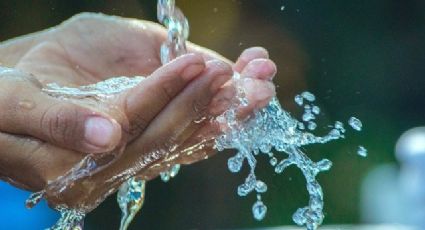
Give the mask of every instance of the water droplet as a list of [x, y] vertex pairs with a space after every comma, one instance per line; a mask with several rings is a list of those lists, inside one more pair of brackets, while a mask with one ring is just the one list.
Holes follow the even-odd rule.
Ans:
[[317, 128], [317, 124], [315, 122], [311, 121], [309, 121], [308, 124], [308, 129], [311, 130], [315, 130]]
[[228, 167], [231, 172], [235, 173], [240, 171], [243, 163], [243, 159], [239, 154], [235, 155], [235, 156], [228, 159]]
[[306, 122], [309, 121], [314, 120], [315, 118], [314, 114], [310, 113], [311, 112], [308, 112], [304, 113], [302, 119], [304, 119], [302, 120]]
[[271, 166], [275, 166], [276, 165], [278, 161], [276, 157], [272, 157], [272, 159], [271, 157], [269, 162]]
[[26, 200], [25, 205], [28, 209], [32, 208], [39, 203], [44, 196], [45, 192], [43, 189], [42, 191], [36, 192], [31, 194], [29, 198]]
[[240, 196], [244, 196], [248, 195], [252, 190], [253, 192], [254, 186], [250, 186], [250, 185], [245, 183], [238, 186], [238, 195]]
[[358, 155], [363, 157], [367, 157], [368, 153], [367, 149], [365, 147], [361, 146], [359, 146], [357, 152]]
[[304, 225], [307, 221], [306, 217], [305, 216], [306, 212], [308, 211], [307, 208], [299, 208], [293, 215], [293, 220], [296, 224], [300, 226]]
[[316, 167], [317, 167], [319, 171], [325, 171], [329, 170], [332, 166], [332, 162], [331, 161], [327, 159], [324, 159], [316, 163]]
[[344, 128], [344, 124], [342, 122], [338, 121], [336, 121], [334, 127], [339, 130], [345, 129]]
[[303, 104], [303, 97], [300, 95], [296, 95], [294, 99], [294, 101], [295, 101], [297, 105], [302, 106]]
[[255, 187], [255, 190], [259, 193], [265, 193], [267, 190], [267, 186], [263, 181], [257, 180]]
[[350, 117], [349, 121], [348, 122], [351, 127], [355, 130], [357, 131], [361, 131], [362, 129], [362, 122], [358, 119], [354, 117]]
[[312, 108], [312, 112], [317, 115], [320, 114], [320, 108], [317, 106], [313, 106]]
[[170, 175], [171, 177], [175, 177], [178, 173], [181, 167], [180, 164], [176, 164], [172, 166], [170, 170]]
[[160, 173], [160, 177], [163, 182], [168, 182], [170, 179], [170, 174], [167, 170], [166, 172], [162, 172]]
[[315, 95], [307, 91], [304, 92], [300, 95], [305, 99], [310, 102], [314, 102], [316, 98], [315, 99]]
[[35, 106], [35, 102], [30, 100], [23, 100], [19, 102], [18, 105], [20, 107], [26, 110], [30, 110], [34, 108]]
[[267, 208], [261, 200], [256, 201], [252, 207], [252, 212], [255, 219], [259, 221], [263, 220], [267, 212]]

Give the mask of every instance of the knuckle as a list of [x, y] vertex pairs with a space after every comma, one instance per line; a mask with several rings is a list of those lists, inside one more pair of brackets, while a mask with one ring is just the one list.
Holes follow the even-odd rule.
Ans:
[[129, 131], [129, 133], [132, 137], [141, 133], [145, 130], [149, 123], [149, 122], [145, 116], [139, 113], [136, 113], [133, 115], [134, 119], [134, 120], [131, 125]]
[[100, 13], [84, 12], [83, 12], [75, 15], [66, 21], [66, 23], [72, 24], [73, 23], [80, 23], [84, 21], [96, 19], [100, 19], [98, 18], [106, 16]]
[[42, 116], [40, 120], [40, 126], [42, 130], [46, 133], [47, 138], [57, 143], [70, 144], [74, 144], [76, 138], [79, 138], [77, 134], [79, 127], [79, 117], [77, 109], [70, 106], [58, 103], [52, 105], [46, 109]]
[[165, 83], [161, 84], [161, 92], [163, 96], [163, 98], [167, 101], [168, 101], [172, 100], [173, 96], [174, 92], [173, 94], [172, 85], [168, 82], [163, 82]]
[[193, 112], [195, 116], [201, 117], [206, 115], [207, 106], [208, 104], [203, 101], [201, 100], [203, 99], [194, 99], [192, 103], [192, 112]]

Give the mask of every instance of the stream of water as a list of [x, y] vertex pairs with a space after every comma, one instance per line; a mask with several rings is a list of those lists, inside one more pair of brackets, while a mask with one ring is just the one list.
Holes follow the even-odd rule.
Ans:
[[[215, 141], [215, 149], [221, 151], [228, 149], [236, 150], [236, 154], [228, 159], [228, 167], [231, 172], [238, 173], [244, 164], [248, 164], [250, 170], [244, 182], [237, 187], [237, 194], [243, 197], [254, 193], [257, 198], [252, 207], [253, 217], [258, 220], [264, 219], [267, 212], [267, 207], [262, 200], [262, 196], [268, 189], [267, 184], [256, 176], [257, 157], [268, 157], [270, 166], [274, 168], [274, 173], [281, 174], [288, 167], [293, 165], [299, 168], [305, 177], [309, 200], [306, 206], [297, 209], [293, 215], [293, 220], [297, 225], [304, 226], [309, 230], [317, 229], [324, 219], [323, 208], [324, 204], [322, 188], [316, 178], [319, 173], [330, 169], [332, 165], [331, 160], [325, 159], [316, 162], [310, 159], [303, 150], [305, 146], [315, 144], [322, 144], [345, 137], [346, 131], [343, 122], [337, 121], [330, 125], [327, 135], [318, 136], [313, 133], [318, 126], [314, 120], [321, 114], [320, 108], [314, 104], [316, 98], [311, 92], [304, 92], [295, 96], [294, 100], [296, 104], [303, 108], [304, 112], [301, 119], [297, 120], [282, 108], [277, 98], [273, 98], [269, 104], [264, 108], [255, 112], [248, 120], [241, 121], [236, 118], [237, 110], [248, 103], [244, 96], [244, 92], [239, 83], [244, 76], [235, 73], [232, 80], [238, 92], [235, 103], [224, 113], [215, 119], [227, 128]], [[186, 43], [189, 33], [189, 24], [180, 9], [176, 7], [174, 0], [158, 0], [158, 20], [168, 29], [168, 38], [161, 47], [161, 60], [164, 65], [176, 57], [186, 53]], [[119, 93], [142, 82], [143, 77], [117, 77], [92, 85], [75, 88], [64, 87], [54, 84], [48, 85], [44, 91], [55, 97], [100, 97]], [[117, 201], [122, 211], [121, 230], [125, 230], [142, 207], [145, 195], [146, 182], [138, 177], [131, 177], [119, 187]], [[85, 212], [58, 207], [57, 210], [61, 212], [61, 217], [57, 224], [50, 229], [82, 229]], [[160, 174], [161, 179], [165, 182], [176, 175], [181, 165], [174, 165], [168, 170]], [[354, 131], [361, 131], [362, 127], [361, 121], [354, 117], [350, 117], [347, 123]], [[27, 202], [28, 206], [34, 206], [43, 196], [43, 191], [31, 197]], [[367, 156], [367, 150], [360, 145], [357, 153], [362, 156]]]

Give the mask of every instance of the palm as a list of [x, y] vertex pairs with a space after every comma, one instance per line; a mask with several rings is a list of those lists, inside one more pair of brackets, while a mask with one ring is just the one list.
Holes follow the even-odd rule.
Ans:
[[133, 27], [124, 26], [110, 19], [101, 18], [97, 19], [80, 17], [72, 20], [64, 25], [52, 31], [46, 33], [42, 42], [30, 48], [29, 51], [18, 60], [16, 67], [30, 73], [33, 73], [42, 83], [53, 82], [68, 85], [84, 85], [100, 81], [113, 76], [120, 76], [149, 75], [161, 65], [159, 57], [159, 47], [162, 39], [158, 39], [163, 31], [157, 26], [151, 23], [146, 23], [143, 25], [135, 23]]
[[[175, 93], [176, 98], [165, 98], [170, 103], [161, 105], [161, 98], [149, 94], [166, 87], [176, 87], [184, 66], [183, 63], [175, 68], [181, 71], [163, 71], [167, 76], [176, 78], [163, 85], [164, 75], [156, 74], [161, 64], [159, 56], [160, 43], [166, 39], [166, 31], [161, 27], [152, 23], [89, 14], [75, 17], [54, 29], [46, 31], [0, 46], [0, 52], [7, 55], [0, 55], [0, 62], [32, 74], [43, 84], [53, 82], [68, 86], [78, 86], [90, 84], [116, 76], [153, 75], [148, 80], [156, 81], [156, 89], [136, 88], [133, 92], [135, 96], [133, 113], [128, 113], [128, 104], [122, 105], [128, 95], [124, 93], [111, 101], [107, 101], [106, 106], [110, 105], [124, 113], [131, 125], [140, 129], [128, 141], [125, 155], [93, 178], [88, 178], [85, 182], [91, 183], [78, 183], [59, 197], [52, 192], [47, 195], [52, 203], [68, 203], [72, 206], [86, 202], [94, 202], [105, 193], [104, 189], [116, 187], [124, 178], [117, 179], [108, 186], [94, 186], [102, 183], [114, 175], [125, 175], [126, 167], [141, 161], [140, 156], [147, 156], [162, 147], [169, 147], [167, 141], [176, 139], [172, 131], [182, 129], [178, 140], [181, 145], [172, 152], [175, 157], [185, 150], [218, 131], [218, 129], [207, 122], [196, 124], [192, 122], [199, 115], [192, 105], [199, 104], [199, 100], [213, 97], [217, 93], [215, 98], [228, 100], [232, 95], [233, 87], [212, 90], [211, 84], [221, 87], [223, 76], [230, 79], [231, 69], [223, 70], [221, 65], [211, 62], [206, 67], [202, 73], [197, 72], [204, 77]], [[252, 77], [251, 83], [255, 83], [255, 87], [250, 87], [247, 91], [247, 96], [250, 101], [250, 106], [244, 108], [244, 113], [250, 113], [253, 109], [264, 105], [270, 98], [274, 90], [269, 81], [276, 71], [274, 65], [268, 58], [267, 52], [256, 50], [256, 52], [250, 52], [240, 58], [233, 68]], [[162, 162], [146, 165], [138, 170], [144, 178], [150, 179], [173, 163], [191, 163], [204, 158], [213, 152], [209, 145], [177, 158], [161, 159]], [[204, 60], [219, 59], [228, 63], [229, 61], [209, 50], [188, 43], [188, 51], [203, 54]], [[70, 164], [46, 176], [44, 180], [53, 179], [67, 171], [74, 164]], [[55, 156], [67, 157], [69, 153], [66, 149], [60, 149], [47, 143], [45, 147], [55, 151]], [[146, 113], [150, 118], [138, 119], [141, 113]], [[138, 121], [145, 125], [142, 129], [138, 126]], [[191, 124], [187, 127], [181, 128], [181, 124]], [[97, 188], [93, 191], [84, 187]], [[75, 159], [75, 164], [80, 159]]]

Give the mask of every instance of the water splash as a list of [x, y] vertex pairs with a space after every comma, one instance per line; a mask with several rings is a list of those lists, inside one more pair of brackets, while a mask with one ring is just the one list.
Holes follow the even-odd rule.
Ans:
[[[186, 53], [187, 52], [186, 45], [186, 41], [189, 35], [189, 25], [187, 20], [179, 8], [175, 6], [175, 0], [158, 0], [157, 5], [157, 19], [167, 28], [168, 34], [167, 40], [161, 45], [160, 54], [161, 63], [166, 64], [177, 57]], [[117, 194], [118, 198], [118, 202], [122, 211], [121, 230], [125, 230], [133, 219], [136, 214], [141, 208], [143, 202], [145, 182], [141, 179], [136, 178], [132, 178], [122, 185], [124, 190], [138, 190], [140, 184], [143, 184], [143, 193], [133, 194], [133, 196], [127, 196], [125, 192]], [[167, 182], [172, 178], [176, 176], [180, 168], [180, 164], [172, 165], [171, 170], [162, 172], [160, 174], [162, 181]], [[131, 212], [127, 211], [131, 209]]]
[[133, 177], [121, 185], [119, 190], [117, 194], [117, 201], [121, 210], [122, 214], [120, 228], [120, 230], [126, 230], [136, 215], [143, 205], [145, 197], [145, 190], [146, 182], [142, 179], [135, 177]]
[[77, 210], [64, 208], [65, 207], [56, 207], [56, 210], [60, 212], [61, 217], [60, 218], [55, 225], [48, 229], [49, 230], [82, 230], [84, 227], [84, 221], [85, 213]]
[[362, 129], [362, 122], [358, 119], [355, 117], [350, 117], [348, 122], [349, 124], [353, 129], [357, 131], [361, 131]]
[[363, 146], [359, 146], [357, 152], [358, 155], [362, 157], [367, 157], [368, 153], [367, 149]]
[[168, 182], [170, 179], [175, 177], [178, 173], [180, 169], [180, 164], [175, 164], [168, 170], [160, 173], [161, 180], [164, 182]]
[[[298, 128], [301, 122], [294, 118], [280, 106], [277, 98], [273, 98], [267, 107], [255, 112], [253, 116], [247, 121], [240, 121], [236, 119], [236, 113], [238, 106], [234, 106], [216, 119], [228, 127], [227, 131], [217, 139], [215, 148], [220, 151], [227, 149], [237, 149], [236, 155], [228, 160], [228, 164], [230, 172], [239, 172], [245, 160], [251, 169], [243, 184], [238, 187], [237, 192], [239, 196], [246, 196], [255, 190], [258, 194], [266, 191], [266, 189], [258, 189], [258, 187], [265, 187], [264, 183], [256, 178], [255, 171], [257, 164], [256, 158], [260, 153], [270, 158], [270, 162], [276, 173], [281, 174], [288, 166], [295, 165], [300, 169], [306, 178], [307, 186], [307, 190], [310, 196], [310, 200], [308, 206], [298, 209], [293, 216], [293, 221], [299, 225], [304, 225], [309, 229], [316, 229], [322, 222], [324, 217], [323, 212], [323, 195], [321, 187], [316, 178], [318, 173], [329, 170], [332, 164], [329, 160], [325, 159], [314, 163], [301, 149], [304, 146], [318, 143], [322, 144], [334, 140], [344, 138], [344, 131], [339, 121], [337, 126], [332, 127], [327, 135], [323, 136], [318, 136]], [[265, 217], [260, 210], [266, 210], [263, 202], [258, 198], [253, 207], [253, 214], [255, 219], [260, 220]], [[303, 93], [303, 99], [309, 102], [314, 101], [314, 95], [310, 93]], [[277, 157], [272, 150], [279, 154], [286, 157], [278, 161]], [[304, 107], [307, 114], [311, 107]], [[314, 121], [314, 117], [302, 120]], [[294, 99], [299, 101], [299, 96]]]
[[[238, 97], [234, 105], [227, 111], [215, 120], [228, 128], [216, 140], [215, 148], [220, 151], [227, 149], [234, 149], [238, 152], [228, 160], [228, 167], [230, 171], [236, 173], [240, 171], [245, 160], [250, 167], [250, 171], [245, 180], [237, 189], [238, 196], [246, 196], [253, 192], [257, 193], [257, 200], [252, 207], [252, 212], [255, 219], [260, 221], [266, 217], [267, 207], [261, 199], [261, 195], [268, 190], [266, 183], [256, 178], [257, 157], [262, 154], [269, 158], [269, 163], [277, 174], [283, 173], [286, 168], [292, 165], [297, 166], [305, 176], [307, 190], [310, 197], [308, 205], [297, 210], [293, 215], [293, 219], [296, 224], [305, 226], [310, 230], [315, 229], [323, 222], [323, 194], [322, 189], [316, 178], [318, 173], [329, 170], [333, 163], [327, 159], [323, 159], [317, 162], [312, 161], [302, 150], [305, 145], [320, 144], [343, 138], [346, 131], [342, 122], [337, 121], [330, 129], [327, 135], [317, 136], [307, 130], [315, 130], [317, 125], [314, 121], [320, 113], [320, 108], [312, 103], [316, 100], [315, 95], [309, 92], [304, 92], [295, 97], [295, 102], [300, 106], [304, 106], [304, 113], [301, 121], [294, 118], [280, 106], [277, 98], [273, 98], [266, 108], [254, 112], [250, 119], [241, 121], [236, 118], [238, 107], [247, 105], [247, 101], [239, 84], [241, 78], [237, 72], [232, 79], [238, 90]], [[187, 51], [185, 43], [189, 30], [189, 26], [186, 19], [182, 13], [174, 4], [174, 0], [158, 0], [158, 19], [168, 28], [168, 38], [161, 48], [161, 59], [164, 64]], [[62, 87], [51, 83], [44, 91], [53, 96], [66, 98], [85, 97], [105, 98], [133, 87], [142, 81], [143, 77], [130, 78], [124, 77], [114, 78], [92, 85], [75, 88]], [[132, 178], [121, 185], [117, 199], [123, 214], [121, 222], [121, 229], [125, 230], [143, 204], [146, 182], [140, 178]], [[62, 208], [57, 208], [61, 213], [61, 218], [52, 229], [63, 229], [82, 228], [84, 213], [79, 211]], [[177, 174], [180, 166], [175, 164], [169, 171], [161, 172], [161, 178], [166, 181]], [[350, 118], [349, 125], [359, 132], [362, 127], [360, 120]], [[34, 205], [41, 199], [43, 194], [39, 193], [32, 197], [29, 204]]]

